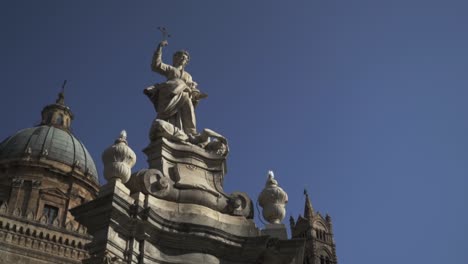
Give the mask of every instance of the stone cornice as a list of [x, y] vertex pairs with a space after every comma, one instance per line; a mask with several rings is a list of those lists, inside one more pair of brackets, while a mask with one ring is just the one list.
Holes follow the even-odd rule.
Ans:
[[19, 225], [24, 224], [24, 227], [29, 226], [34, 226], [35, 230], [41, 232], [48, 232], [55, 235], [63, 235], [63, 234], [75, 237], [78, 239], [88, 240], [92, 238], [89, 235], [76, 232], [68, 229], [55, 226], [51, 225], [44, 224], [40, 222], [35, 220], [31, 220], [21, 217], [16, 217], [12, 215], [8, 215], [6, 214], [0, 213], [0, 221], [4, 224], [0, 225], [0, 229], [4, 228], [4, 227], [8, 222], [12, 226], [16, 224]]
[[[99, 188], [99, 184], [91, 180], [90, 177], [87, 177], [81, 173], [79, 173], [70, 166], [61, 163], [60, 165], [69, 168], [68, 170], [61, 169], [54, 166], [49, 162], [43, 162], [45, 161], [40, 159], [38, 160], [13, 159], [7, 160], [0, 160], [0, 168], [22, 168], [20, 169], [29, 168], [40, 168], [57, 174], [61, 176], [66, 178], [71, 177], [79, 182], [83, 184], [91, 191], [97, 193]], [[55, 162], [61, 162], [57, 161], [49, 160]]]
[[80, 263], [80, 260], [88, 256], [83, 246], [90, 241], [88, 236], [73, 233], [63, 229], [57, 230], [52, 230], [49, 226], [46, 228], [41, 227], [38, 222], [30, 223], [24, 223], [18, 219], [10, 219], [0, 216], [0, 248], [6, 249], [20, 255], [24, 255], [29, 257], [46, 260], [55, 263]]

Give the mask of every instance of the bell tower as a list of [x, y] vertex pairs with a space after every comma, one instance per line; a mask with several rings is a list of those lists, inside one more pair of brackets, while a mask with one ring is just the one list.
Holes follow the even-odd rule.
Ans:
[[332, 218], [327, 214], [324, 218], [319, 212], [315, 212], [309, 197], [308, 192], [304, 190], [305, 199], [304, 216], [299, 215], [296, 222], [292, 216], [290, 218], [291, 234], [293, 238], [304, 238], [306, 241], [304, 257], [304, 264], [337, 264], [336, 248], [333, 236]]

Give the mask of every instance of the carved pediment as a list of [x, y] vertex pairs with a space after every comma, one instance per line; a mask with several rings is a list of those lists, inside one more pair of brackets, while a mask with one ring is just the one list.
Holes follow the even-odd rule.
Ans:
[[41, 195], [47, 194], [48, 195], [54, 196], [58, 198], [64, 199], [68, 199], [70, 197], [67, 194], [58, 188], [49, 188], [47, 189], [41, 189], [40, 192]]

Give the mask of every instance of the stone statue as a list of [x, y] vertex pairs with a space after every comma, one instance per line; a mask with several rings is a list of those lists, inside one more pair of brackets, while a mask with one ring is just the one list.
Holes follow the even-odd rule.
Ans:
[[151, 67], [153, 71], [158, 73], [167, 78], [166, 82], [156, 84], [145, 89], [144, 92], [151, 100], [157, 112], [157, 119], [165, 121], [171, 124], [188, 135], [197, 135], [196, 124], [196, 118], [194, 109], [200, 99], [208, 97], [197, 89], [197, 83], [193, 81], [191, 75], [185, 71], [185, 67], [188, 63], [190, 59], [189, 52], [182, 50], [176, 52], [173, 56], [173, 66], [169, 65], [162, 62], [162, 48], [168, 45], [167, 40], [163, 40], [158, 46], [154, 54]]
[[151, 127], [149, 137], [152, 142], [156, 141], [160, 138], [165, 138], [174, 142], [187, 143], [196, 145], [204, 149], [209, 152], [225, 156], [228, 152], [227, 140], [221, 135], [209, 129], [204, 129], [200, 132], [197, 132], [196, 123], [196, 118], [194, 109], [200, 100], [208, 96], [201, 92], [197, 87], [197, 83], [193, 81], [191, 75], [185, 71], [185, 67], [188, 63], [190, 58], [188, 51], [178, 51], [174, 54], [172, 66], [162, 62], [162, 48], [168, 45], [167, 40], [163, 40], [159, 44], [154, 54], [151, 66], [152, 70], [168, 78], [165, 82], [156, 84], [145, 89], [144, 92], [152, 102], [157, 112], [157, 116]]

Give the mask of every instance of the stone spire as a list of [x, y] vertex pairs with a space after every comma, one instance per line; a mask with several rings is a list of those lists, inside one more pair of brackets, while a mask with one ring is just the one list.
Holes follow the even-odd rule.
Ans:
[[314, 212], [314, 210], [307, 191], [308, 190], [304, 189], [305, 201], [304, 213], [304, 217], [309, 220], [312, 220]]
[[41, 125], [53, 126], [64, 130], [69, 131], [71, 126], [71, 122], [73, 119], [73, 114], [68, 106], [65, 105], [65, 98], [64, 93], [66, 81], [65, 80], [63, 86], [62, 84], [62, 89], [59, 93], [55, 103], [48, 105], [44, 107], [41, 113], [42, 116]]

